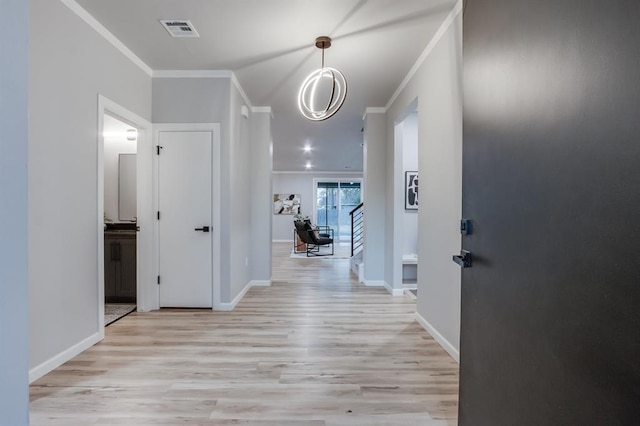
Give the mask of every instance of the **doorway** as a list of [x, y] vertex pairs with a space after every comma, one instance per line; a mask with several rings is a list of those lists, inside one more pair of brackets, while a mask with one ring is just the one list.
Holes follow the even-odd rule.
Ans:
[[326, 226], [333, 229], [334, 240], [341, 242], [350, 242], [352, 237], [351, 221], [349, 213], [361, 203], [361, 180], [314, 180], [315, 185], [315, 202], [314, 219], [316, 224], [322, 226]]
[[[135, 274], [135, 286], [134, 295], [124, 290], [118, 294], [123, 297], [135, 298], [135, 309], [139, 311], [148, 311], [154, 307], [150, 304], [149, 290], [144, 284], [151, 280], [153, 260], [152, 194], [152, 164], [150, 131], [152, 123], [103, 96], [98, 94], [97, 201], [96, 220], [98, 277], [96, 278], [98, 315], [97, 321], [100, 339], [104, 338], [105, 315], [105, 267], [113, 260], [126, 258], [126, 263], [113, 272], [119, 275], [125, 267], [124, 274]], [[112, 119], [119, 121], [124, 127], [125, 135], [132, 139], [134, 133], [126, 130], [135, 130], [135, 160], [131, 161], [134, 157], [126, 157], [123, 161], [129, 169], [123, 173], [129, 173], [128, 183], [122, 186], [130, 190], [135, 187], [134, 203], [133, 214], [123, 204], [122, 221], [120, 218], [118, 195], [119, 191], [119, 177], [115, 177], [116, 184], [105, 182], [106, 168], [110, 161], [105, 158], [105, 142], [110, 137], [109, 126]], [[108, 250], [105, 250], [105, 224], [116, 223], [124, 223], [123, 227], [134, 234], [130, 238], [135, 240], [135, 244], [121, 244], [120, 246], [108, 244]], [[119, 175], [119, 152], [113, 166], [115, 176]], [[128, 152], [122, 152], [126, 155], [134, 153], [130, 139]], [[130, 168], [135, 162], [135, 172]], [[107, 199], [111, 200], [107, 211]], [[132, 264], [134, 268], [134, 273], [130, 269]]]
[[394, 240], [394, 281], [402, 284], [402, 289], [411, 290], [417, 297], [418, 269], [418, 236], [419, 226], [418, 219], [419, 197], [419, 172], [418, 161], [419, 155], [417, 102], [413, 102], [409, 108], [405, 118], [395, 125], [394, 134], [395, 165], [394, 170], [396, 195], [395, 199]]
[[137, 173], [136, 161], [138, 128], [106, 112], [103, 119], [103, 143], [104, 220], [104, 321], [105, 327], [136, 310], [137, 290], [136, 274], [137, 270], [136, 251], [137, 216]]

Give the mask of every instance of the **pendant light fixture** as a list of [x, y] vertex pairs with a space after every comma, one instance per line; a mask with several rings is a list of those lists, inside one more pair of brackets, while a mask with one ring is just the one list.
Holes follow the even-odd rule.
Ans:
[[315, 46], [322, 50], [322, 64], [321, 68], [311, 73], [304, 81], [300, 89], [298, 96], [298, 106], [300, 111], [305, 118], [314, 121], [320, 121], [328, 119], [336, 113], [342, 106], [346, 97], [347, 91], [347, 83], [343, 74], [335, 68], [324, 66], [324, 51], [331, 46], [331, 39], [326, 36], [316, 37]]

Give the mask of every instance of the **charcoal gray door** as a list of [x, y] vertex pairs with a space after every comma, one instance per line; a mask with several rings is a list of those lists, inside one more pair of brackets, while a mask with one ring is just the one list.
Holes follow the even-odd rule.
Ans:
[[462, 238], [462, 247], [472, 253], [473, 265], [462, 272], [460, 426], [632, 425], [640, 421], [640, 170], [640, 2], [636, 0], [469, 0], [464, 17], [463, 217], [473, 220], [473, 234]]

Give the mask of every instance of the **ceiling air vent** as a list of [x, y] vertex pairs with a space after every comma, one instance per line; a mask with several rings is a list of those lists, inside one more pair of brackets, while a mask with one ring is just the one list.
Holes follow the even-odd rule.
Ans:
[[199, 35], [192, 24], [189, 20], [160, 20], [165, 29], [170, 33], [172, 37], [199, 37]]

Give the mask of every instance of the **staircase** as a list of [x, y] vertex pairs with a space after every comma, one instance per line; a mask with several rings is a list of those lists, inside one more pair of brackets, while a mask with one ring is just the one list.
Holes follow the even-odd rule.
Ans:
[[351, 210], [349, 214], [351, 219], [351, 233], [352, 237], [351, 242], [351, 270], [358, 276], [359, 282], [364, 282], [364, 276], [363, 252], [364, 236], [364, 203], [360, 203], [358, 206]]

